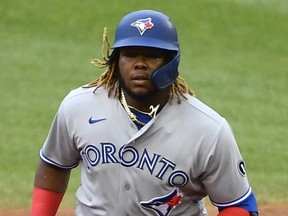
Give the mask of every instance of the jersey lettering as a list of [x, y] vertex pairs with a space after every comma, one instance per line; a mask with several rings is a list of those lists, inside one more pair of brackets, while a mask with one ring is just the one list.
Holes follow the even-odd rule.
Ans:
[[119, 152], [120, 153], [119, 156], [121, 160], [121, 165], [126, 166], [124, 167], [129, 167], [134, 166], [137, 162], [139, 158], [139, 156], [138, 152], [135, 148], [131, 147], [127, 146], [129, 147], [122, 146]]
[[160, 156], [161, 155], [158, 155], [154, 153], [153, 159], [151, 160], [146, 149], [145, 148], [141, 159], [140, 160], [140, 164], [139, 162], [138, 168], [142, 169], [143, 171], [144, 169], [144, 165], [146, 164], [148, 169], [151, 174], [152, 174], [157, 163]]
[[156, 176], [157, 178], [162, 179], [164, 174], [165, 174], [168, 169], [171, 168], [173, 171], [176, 165], [167, 159], [166, 158], [162, 158], [160, 162], [164, 163], [163, 164], [163, 165], [159, 172]]
[[[132, 167], [134, 166], [139, 169], [143, 170], [147, 169], [151, 175], [153, 175], [157, 178], [163, 180], [165, 174], [168, 174], [168, 183], [172, 186], [183, 186], [187, 184], [189, 179], [188, 175], [184, 171], [180, 170], [174, 171], [176, 164], [164, 157], [158, 154], [154, 153], [150, 154], [145, 147], [143, 151], [140, 156], [137, 149], [131, 146], [122, 146], [118, 151], [116, 146], [112, 143], [101, 143], [101, 147], [100, 151], [95, 145], [89, 145], [84, 148], [81, 152], [82, 158], [88, 169], [98, 166], [100, 161], [103, 162], [100, 164], [118, 163], [125, 167]], [[157, 166], [160, 167], [158, 172], [156, 173], [155, 169]]]
[[108, 163], [109, 163], [110, 160], [113, 163], [119, 163], [119, 162], [114, 155], [116, 151], [116, 149], [115, 145], [111, 145], [110, 143], [101, 143], [102, 147], [102, 154], [103, 158], [102, 162], [103, 164]]
[[189, 179], [188, 175], [184, 172], [180, 170], [181, 171], [175, 171], [171, 173], [168, 180], [170, 185], [176, 186], [179, 187], [183, 186], [187, 184]]
[[[85, 149], [85, 151], [81, 151], [81, 153], [83, 160], [87, 163], [85, 164], [89, 164], [94, 167], [95, 165], [96, 167], [99, 162], [100, 158], [100, 152], [97, 147], [96, 149], [95, 146], [91, 145], [88, 145]], [[89, 165], [88, 168], [90, 167]]]

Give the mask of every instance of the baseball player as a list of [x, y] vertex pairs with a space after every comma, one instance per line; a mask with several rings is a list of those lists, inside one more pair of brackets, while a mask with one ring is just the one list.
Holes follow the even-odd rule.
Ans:
[[[32, 209], [32, 216], [50, 216], [55, 215], [63, 197], [69, 180], [70, 170], [80, 165], [81, 173], [81, 182], [76, 194], [75, 215], [80, 216], [136, 216], [146, 215], [157, 216], [208, 216], [204, 206], [203, 198], [207, 196], [219, 211], [218, 216], [258, 216], [256, 199], [247, 178], [244, 161], [240, 153], [230, 127], [225, 119], [195, 97], [193, 92], [178, 74], [180, 55], [179, 43], [176, 29], [170, 18], [160, 12], [149, 10], [139, 10], [124, 16], [117, 27], [112, 54], [108, 53], [103, 62], [92, 60], [95, 64], [106, 69], [100, 77], [91, 83], [71, 91], [62, 102], [52, 124], [47, 138], [40, 152], [40, 162], [35, 175]], [[109, 45], [105, 31], [103, 45]]]

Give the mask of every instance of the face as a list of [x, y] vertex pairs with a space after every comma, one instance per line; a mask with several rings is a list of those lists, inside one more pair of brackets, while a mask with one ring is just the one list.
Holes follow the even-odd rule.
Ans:
[[131, 96], [139, 99], [146, 98], [158, 91], [154, 85], [151, 79], [151, 74], [157, 69], [163, 66], [167, 63], [165, 57], [168, 53], [161, 49], [144, 47], [125, 47], [120, 49], [119, 63], [120, 79], [121, 84], [125, 91]]

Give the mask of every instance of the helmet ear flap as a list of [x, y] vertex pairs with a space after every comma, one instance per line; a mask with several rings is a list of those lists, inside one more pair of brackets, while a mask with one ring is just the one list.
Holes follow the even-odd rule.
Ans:
[[177, 52], [176, 56], [167, 64], [153, 72], [151, 76], [151, 78], [158, 89], [163, 89], [167, 87], [173, 83], [177, 78], [179, 74], [178, 69], [178, 68], [180, 61], [180, 54], [181, 53]]

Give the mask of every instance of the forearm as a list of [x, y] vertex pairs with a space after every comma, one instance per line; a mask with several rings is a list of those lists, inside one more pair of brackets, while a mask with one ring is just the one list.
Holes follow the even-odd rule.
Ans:
[[229, 207], [221, 211], [218, 215], [219, 216], [250, 216], [250, 213], [246, 210], [242, 208], [238, 207]]
[[45, 216], [55, 216], [58, 209], [64, 195], [59, 193], [36, 187], [34, 187], [33, 194], [32, 206], [31, 211], [31, 216], [40, 216], [38, 215]]
[[42, 161], [40, 161], [35, 175], [33, 195], [31, 212], [31, 216], [54, 216], [56, 213], [61, 202], [67, 187], [69, 180], [70, 174], [70, 170], [66, 170], [55, 167], [48, 164]]
[[258, 212], [249, 212], [246, 210], [242, 208], [238, 207], [229, 207], [221, 211], [218, 215], [219, 216], [258, 216]]

